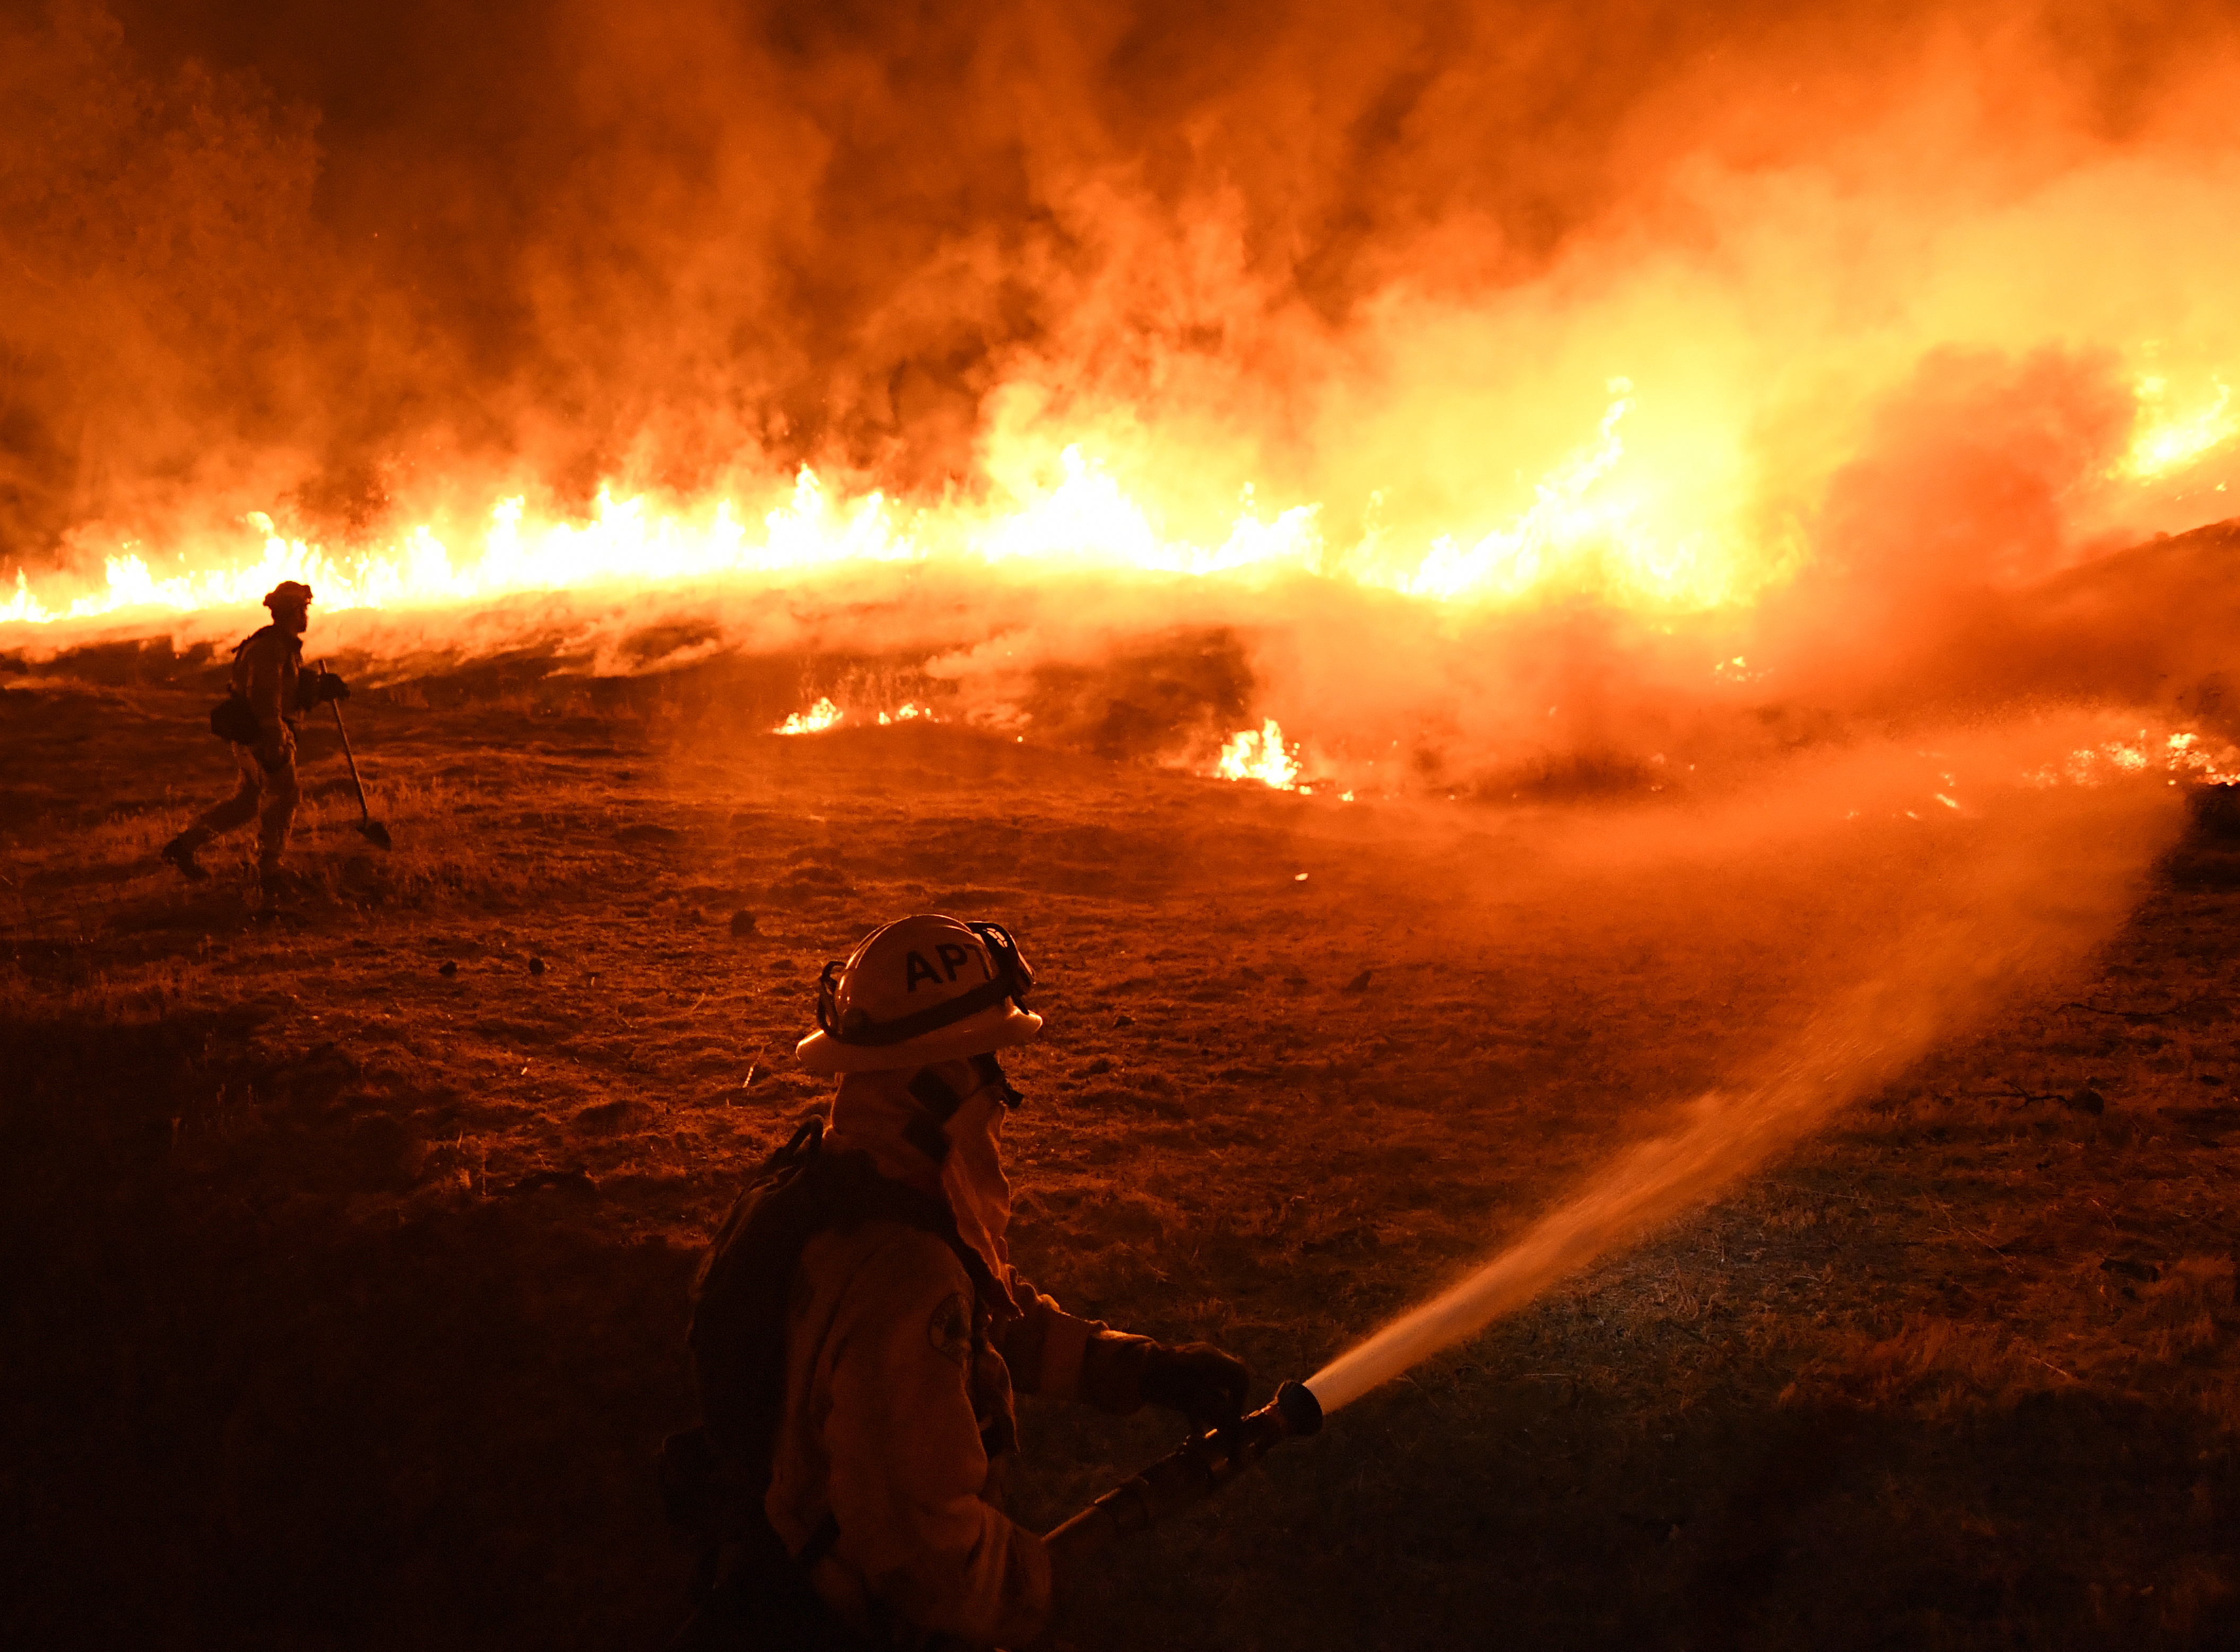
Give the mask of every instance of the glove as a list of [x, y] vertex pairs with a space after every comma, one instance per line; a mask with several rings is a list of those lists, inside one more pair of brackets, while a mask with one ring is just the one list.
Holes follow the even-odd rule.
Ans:
[[345, 701], [350, 697], [350, 689], [339, 676], [323, 668], [301, 676], [297, 696], [300, 709], [310, 710], [323, 704]]
[[1214, 1427], [1233, 1422], [1241, 1416], [1249, 1385], [1249, 1370], [1241, 1361], [1206, 1343], [1190, 1343], [1174, 1349], [1154, 1343], [1145, 1356], [1140, 1370], [1139, 1389], [1143, 1400]]

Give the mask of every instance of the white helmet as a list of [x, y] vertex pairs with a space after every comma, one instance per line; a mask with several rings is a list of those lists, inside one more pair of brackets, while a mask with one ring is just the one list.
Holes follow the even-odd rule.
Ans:
[[800, 1041], [796, 1052], [804, 1069], [820, 1074], [917, 1068], [1025, 1043], [1039, 1034], [1043, 1019], [1020, 1008], [1033, 983], [1033, 976], [1009, 932], [1001, 925], [923, 914], [888, 923], [863, 941], [845, 963], [828, 963], [819, 979], [817, 1029]]

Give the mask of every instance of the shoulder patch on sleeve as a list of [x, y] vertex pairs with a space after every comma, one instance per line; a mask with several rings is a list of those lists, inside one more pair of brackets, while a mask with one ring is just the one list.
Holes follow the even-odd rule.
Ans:
[[962, 1293], [953, 1293], [936, 1307], [928, 1322], [929, 1344], [943, 1357], [962, 1368], [969, 1362], [971, 1348], [971, 1307], [969, 1298]]

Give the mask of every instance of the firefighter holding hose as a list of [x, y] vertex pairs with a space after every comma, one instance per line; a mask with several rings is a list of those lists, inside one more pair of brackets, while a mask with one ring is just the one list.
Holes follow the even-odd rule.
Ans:
[[209, 876], [195, 856], [213, 838], [253, 819], [258, 821], [258, 880], [267, 903], [278, 898], [283, 880], [282, 858], [299, 797], [296, 771], [297, 726], [303, 714], [325, 703], [347, 700], [350, 689], [339, 676], [323, 669], [306, 674], [301, 670], [302, 643], [314, 593], [306, 583], [285, 580], [263, 598], [272, 622], [244, 639], [234, 650], [229, 698], [212, 713], [211, 728], [230, 743], [239, 776], [236, 792], [164, 845], [159, 855], [192, 882]]
[[817, 1029], [797, 1048], [804, 1069], [840, 1077], [828, 1118], [813, 1118], [752, 1178], [711, 1247], [696, 1289], [690, 1343], [704, 1422], [664, 1444], [662, 1479], [670, 1513], [702, 1545], [694, 1614], [679, 1647], [1020, 1647], [1044, 1635], [1052, 1619], [1054, 1549], [1004, 1514], [1000, 1484], [1017, 1442], [1014, 1394], [1077, 1400], [1121, 1416], [1150, 1402], [1213, 1426], [1238, 1417], [1248, 1384], [1243, 1363], [1205, 1344], [1171, 1348], [1068, 1315], [1012, 1268], [1007, 1240], [1012, 1200], [1001, 1156], [1003, 1123], [1021, 1101], [997, 1054], [1035, 1038], [1043, 1021], [1023, 1007], [1034, 977], [1001, 925], [919, 915], [881, 927], [820, 978]]

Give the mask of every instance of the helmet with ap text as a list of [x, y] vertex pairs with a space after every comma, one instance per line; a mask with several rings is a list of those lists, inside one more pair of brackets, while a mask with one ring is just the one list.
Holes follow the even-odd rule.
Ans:
[[923, 914], [889, 923], [863, 941], [845, 962], [828, 963], [819, 980], [817, 1029], [800, 1041], [796, 1051], [803, 1068], [818, 1075], [915, 1068], [1023, 1044], [1039, 1034], [1043, 1019], [1022, 1008], [1035, 979], [1008, 930], [999, 924]]

